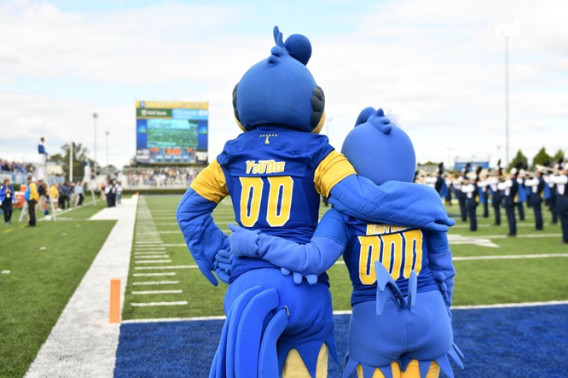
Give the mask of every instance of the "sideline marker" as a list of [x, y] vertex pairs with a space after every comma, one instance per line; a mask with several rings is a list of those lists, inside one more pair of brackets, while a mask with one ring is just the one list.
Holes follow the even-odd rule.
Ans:
[[120, 323], [120, 298], [121, 278], [112, 278], [110, 284], [110, 294], [109, 317], [109, 323]]

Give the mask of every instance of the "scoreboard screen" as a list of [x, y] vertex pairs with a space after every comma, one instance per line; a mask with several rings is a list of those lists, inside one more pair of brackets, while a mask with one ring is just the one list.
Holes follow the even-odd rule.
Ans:
[[147, 101], [136, 101], [136, 161], [140, 163], [162, 163], [166, 164], [177, 163], [199, 163], [206, 164], [208, 159], [208, 102]]

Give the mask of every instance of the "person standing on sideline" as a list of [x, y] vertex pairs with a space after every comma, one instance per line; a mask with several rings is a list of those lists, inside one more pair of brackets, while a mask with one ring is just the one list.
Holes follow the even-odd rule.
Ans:
[[24, 199], [26, 200], [28, 207], [29, 220], [28, 225], [31, 227], [35, 227], [36, 225], [35, 206], [39, 198], [39, 195], [37, 190], [37, 186], [33, 179], [31, 175], [28, 175], [27, 178], [28, 186], [24, 195]]
[[76, 201], [76, 206], [81, 206], [84, 200], [84, 191], [83, 184], [79, 181], [78, 181], [75, 186], [75, 188], [74, 192], [76, 195], [77, 196]]
[[508, 224], [509, 230], [508, 236], [512, 237], [516, 237], [516, 220], [515, 215], [516, 199], [519, 187], [517, 180], [517, 168], [512, 168], [510, 172], [510, 177], [504, 182], [499, 184], [498, 187], [504, 194], [504, 205], [507, 217]]
[[537, 169], [536, 173], [536, 177], [525, 181], [525, 185], [531, 189], [531, 201], [534, 214], [535, 218], [535, 226], [536, 230], [543, 230], [543, 223], [542, 210], [541, 206], [543, 199], [542, 199], [544, 192], [545, 182], [543, 178], [543, 174], [541, 170]]
[[51, 201], [53, 205], [55, 210], [58, 210], [59, 208], [59, 192], [56, 183], [53, 183], [50, 188], [50, 201]]
[[46, 166], [48, 153], [47, 152], [44, 145], [45, 141], [45, 137], [41, 137], [40, 142], [37, 147], [39, 156], [39, 166], [37, 171], [37, 175], [36, 177], [42, 178], [46, 177]]
[[121, 203], [123, 188], [121, 182], [122, 181], [117, 181], [116, 186], [116, 204], [120, 205]]
[[12, 203], [14, 192], [14, 188], [12, 184], [10, 184], [10, 179], [6, 178], [3, 183], [0, 187], [0, 201], [2, 205], [2, 210], [4, 215], [4, 219], [6, 224], [11, 224], [12, 208]]
[[553, 176], [549, 177], [551, 181], [553, 181], [556, 187], [556, 201], [558, 218], [560, 218], [562, 231], [562, 244], [568, 244], [568, 161], [563, 164], [559, 163], [558, 169]]

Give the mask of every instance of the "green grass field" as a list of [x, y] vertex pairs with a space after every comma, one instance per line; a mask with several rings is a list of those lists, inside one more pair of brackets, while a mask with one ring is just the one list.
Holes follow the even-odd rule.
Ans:
[[[474, 244], [451, 244], [457, 273], [453, 305], [482, 305], [560, 300], [568, 300], [568, 281], [559, 279], [568, 268], [568, 259], [564, 257], [534, 258], [523, 258], [524, 255], [568, 253], [568, 248], [560, 243], [560, 226], [549, 224], [550, 213], [545, 212], [545, 229], [539, 232], [534, 229], [532, 210], [525, 208], [526, 220], [518, 223], [518, 238], [505, 238], [508, 231], [506, 220], [500, 227], [492, 226], [493, 218], [478, 218], [479, 228], [478, 232], [469, 232], [468, 223], [459, 221], [450, 231], [450, 238], [457, 240], [469, 238], [484, 239], [499, 247], [485, 247]], [[136, 270], [131, 268], [138, 266], [133, 252], [123, 315], [124, 319], [166, 318], [171, 317], [191, 317], [223, 315], [222, 301], [226, 288], [224, 283], [215, 288], [202, 276], [187, 250], [182, 236], [175, 221], [175, 210], [180, 197], [172, 196], [146, 196], [144, 202], [139, 203], [138, 213], [149, 212], [152, 219], [143, 221], [152, 223], [163, 245], [163, 249], [171, 258], [171, 263], [152, 264], [168, 266], [194, 266], [190, 268], [171, 269], [175, 279], [165, 279], [154, 277], [134, 277]], [[328, 271], [335, 310], [350, 310], [350, 298], [351, 286], [345, 265], [337, 264]], [[223, 230], [228, 232], [227, 224], [234, 221], [234, 214], [229, 199], [225, 199], [214, 212], [214, 219]], [[133, 303], [165, 302], [187, 302], [187, 305], [137, 307]], [[458, 260], [467, 257], [520, 256], [508, 259]], [[153, 280], [179, 281], [179, 283], [156, 285], [134, 285]], [[156, 291], [156, 294], [135, 294], [142, 287], [147, 291]], [[448, 208], [450, 214], [458, 211], [457, 205]], [[137, 231], [135, 241], [144, 236]], [[327, 210], [322, 205], [320, 215]], [[170, 290], [169, 294], [159, 293]], [[477, 207], [480, 215], [481, 207]], [[139, 215], [137, 222], [141, 222]]]
[[[37, 228], [25, 228], [25, 222], [0, 226], [0, 335], [0, 376], [23, 376], [114, 225], [114, 221], [87, 221], [88, 218], [104, 207], [100, 201], [96, 207], [87, 202], [87, 206], [60, 215], [57, 222], [38, 222]], [[550, 225], [550, 214], [545, 210], [545, 229], [541, 231], [534, 230], [532, 210], [526, 209], [527, 220], [518, 223], [518, 238], [506, 238], [507, 230], [506, 222], [501, 227], [490, 226], [494, 219], [478, 218], [479, 232], [469, 232], [467, 223], [459, 221], [449, 232], [457, 272], [454, 300], [455, 306], [568, 300], [568, 281], [562, 278], [568, 269], [568, 246], [560, 244], [560, 225]], [[173, 195], [140, 196], [138, 204], [135, 234], [122, 316], [123, 320], [223, 316], [223, 299], [226, 289], [225, 283], [214, 288], [200, 273], [189, 253], [175, 219], [175, 211], [181, 196]], [[337, 264], [328, 271], [335, 310], [349, 310], [351, 286], [344, 264]], [[227, 198], [215, 209], [214, 218], [223, 231], [228, 232], [227, 223], [234, 221], [231, 203]], [[458, 206], [451, 206], [448, 211], [457, 219]], [[493, 247], [482, 246], [478, 243], [493, 243]], [[322, 206], [320, 215], [326, 210]]]
[[[23, 376], [55, 324], [64, 308], [103, 244], [115, 222], [111, 221], [87, 221], [86, 219], [100, 210], [103, 206], [102, 202], [98, 202], [96, 207], [90, 204], [72, 211], [61, 214], [60, 218], [66, 220], [50, 221], [38, 221], [35, 228], [26, 227], [27, 221], [17, 222], [20, 211], [13, 213], [13, 223], [9, 225], [2, 224], [0, 228], [0, 304], [0, 376], [12, 377]], [[37, 220], [44, 219], [38, 210]]]

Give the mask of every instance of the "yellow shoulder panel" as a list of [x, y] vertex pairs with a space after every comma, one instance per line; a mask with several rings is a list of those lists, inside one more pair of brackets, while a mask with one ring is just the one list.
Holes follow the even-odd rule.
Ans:
[[352, 174], [356, 174], [355, 170], [344, 155], [334, 150], [327, 155], [320, 163], [316, 169], [314, 177], [314, 182], [317, 192], [321, 195], [328, 197], [331, 190], [336, 184], [344, 178]]
[[228, 195], [225, 178], [223, 171], [217, 160], [213, 160], [206, 168], [201, 171], [191, 184], [190, 187], [203, 197], [212, 202], [219, 203], [224, 197]]

